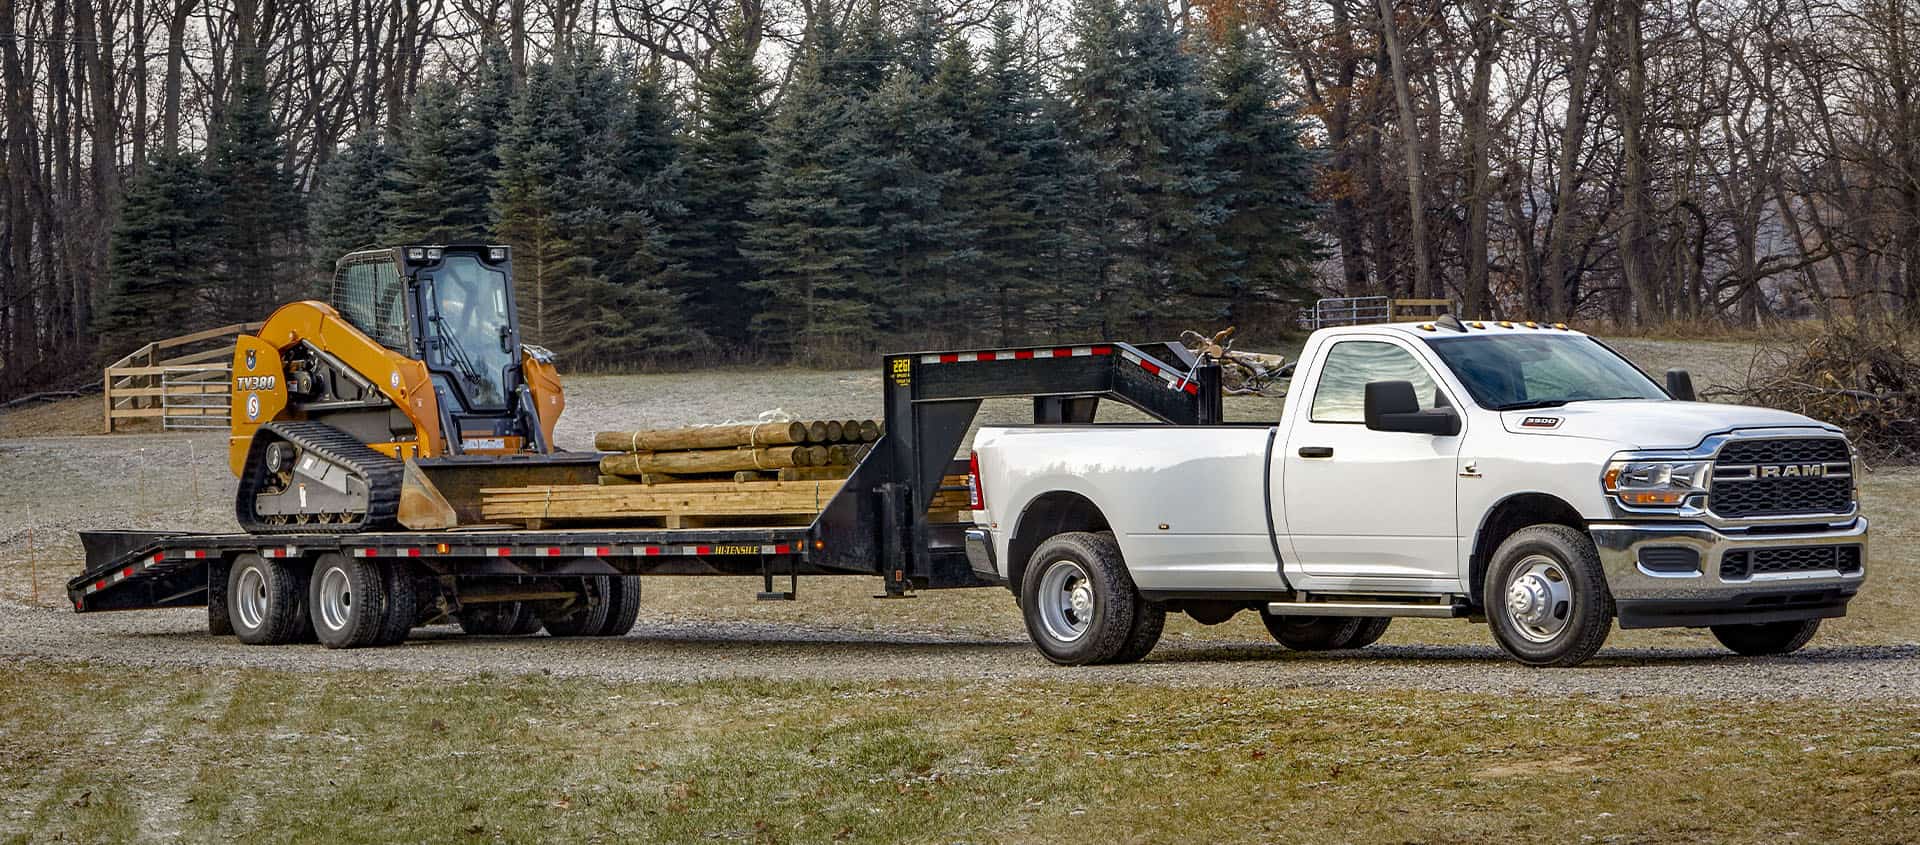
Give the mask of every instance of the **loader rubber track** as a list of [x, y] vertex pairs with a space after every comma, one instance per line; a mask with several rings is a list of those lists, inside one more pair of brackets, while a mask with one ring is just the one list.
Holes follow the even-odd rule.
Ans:
[[[349, 434], [324, 423], [308, 421], [282, 421], [265, 424], [255, 434], [236, 496], [236, 517], [243, 531], [262, 534], [315, 533], [345, 534], [394, 528], [404, 468], [401, 462], [370, 448]], [[255, 510], [256, 497], [266, 480], [263, 451], [275, 438], [292, 443], [304, 452], [310, 451], [351, 470], [366, 482], [368, 493], [367, 509], [358, 521], [268, 522], [258, 517]]]

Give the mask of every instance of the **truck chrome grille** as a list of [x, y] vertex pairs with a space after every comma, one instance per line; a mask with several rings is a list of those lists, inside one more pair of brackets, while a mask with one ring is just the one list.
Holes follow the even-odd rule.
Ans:
[[1728, 551], [1721, 557], [1720, 572], [1721, 580], [1743, 580], [1760, 575], [1815, 571], [1837, 571], [1847, 575], [1861, 570], [1861, 547], [1857, 545], [1835, 546], [1798, 546]]
[[1723, 446], [1716, 459], [1708, 502], [1710, 511], [1723, 518], [1842, 513], [1851, 510], [1854, 501], [1850, 451], [1844, 440], [1832, 437], [1735, 440]]

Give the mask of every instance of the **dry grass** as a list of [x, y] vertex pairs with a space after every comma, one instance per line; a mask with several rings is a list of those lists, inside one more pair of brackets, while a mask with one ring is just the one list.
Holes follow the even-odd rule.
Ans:
[[645, 686], [528, 678], [455, 680], [372, 673], [296, 676], [267, 672], [131, 673], [27, 663], [0, 666], [0, 839], [15, 841], [155, 839], [362, 842], [421, 841], [1079, 842], [1390, 841], [1909, 841], [1920, 788], [1920, 711], [1913, 707], [1641, 700], [1617, 703], [1412, 693], [989, 683], [824, 684], [741, 681]]

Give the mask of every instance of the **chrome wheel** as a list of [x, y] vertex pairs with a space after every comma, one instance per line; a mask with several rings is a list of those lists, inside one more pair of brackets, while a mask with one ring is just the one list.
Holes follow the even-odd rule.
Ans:
[[338, 566], [325, 568], [318, 595], [318, 608], [321, 621], [331, 630], [341, 630], [347, 626], [352, 605], [351, 585], [347, 572]]
[[244, 627], [251, 629], [259, 629], [267, 619], [268, 589], [264, 572], [256, 566], [249, 566], [240, 573], [236, 594], [228, 598], [237, 612]]
[[1528, 641], [1542, 644], [1552, 642], [1565, 631], [1572, 617], [1573, 592], [1566, 570], [1559, 561], [1544, 555], [1533, 555], [1521, 560], [1506, 582], [1504, 614], [1516, 633]]
[[1097, 607], [1096, 597], [1091, 579], [1086, 568], [1076, 561], [1061, 559], [1048, 564], [1038, 592], [1040, 619], [1048, 635], [1059, 642], [1073, 642], [1085, 635], [1090, 626]]

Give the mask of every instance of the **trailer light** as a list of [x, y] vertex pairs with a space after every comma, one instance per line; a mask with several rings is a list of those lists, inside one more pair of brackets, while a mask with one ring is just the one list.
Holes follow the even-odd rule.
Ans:
[[817, 539], [813, 541], [813, 549], [817, 551], [823, 550], [825, 545], [823, 540]]
[[439, 554], [448, 554], [450, 551], [450, 545], [445, 543], [441, 543], [436, 545], [436, 552]]

